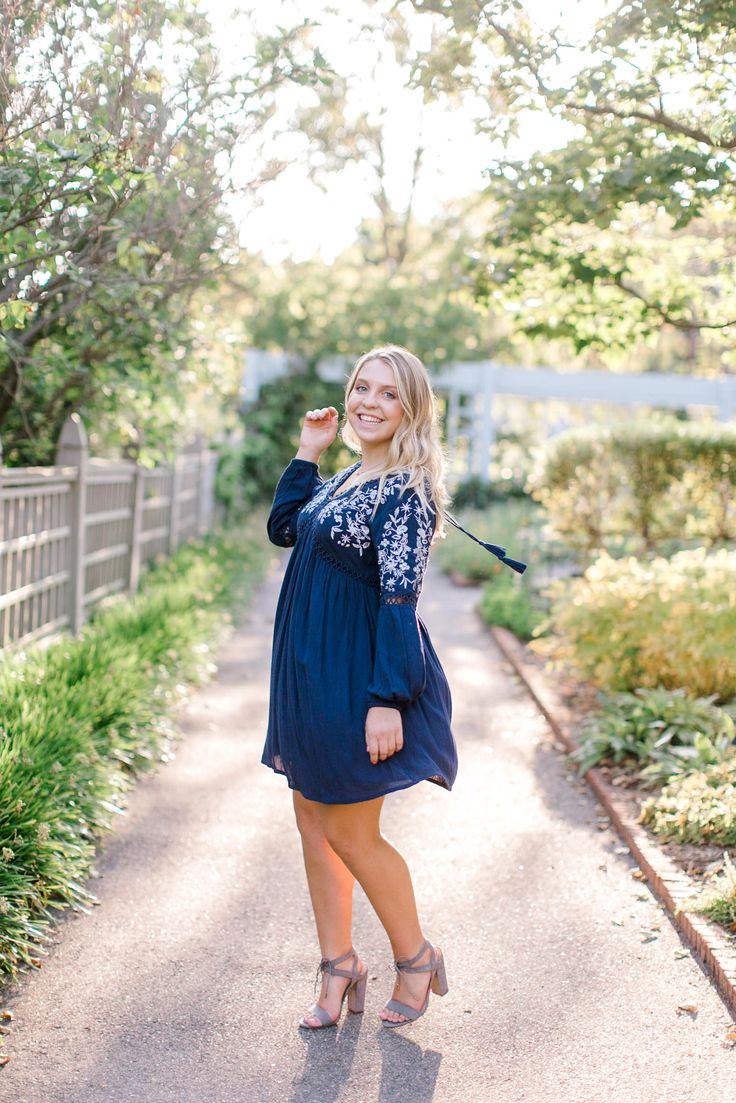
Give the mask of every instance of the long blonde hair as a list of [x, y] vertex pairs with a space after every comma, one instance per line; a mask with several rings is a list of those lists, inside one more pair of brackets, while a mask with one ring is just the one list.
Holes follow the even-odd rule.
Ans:
[[[424, 509], [430, 511], [430, 497], [438, 514], [434, 537], [445, 536], [445, 516], [451, 500], [445, 481], [446, 458], [442, 442], [437, 402], [426, 367], [418, 357], [402, 346], [393, 344], [373, 348], [359, 357], [347, 381], [345, 391], [345, 409], [361, 368], [370, 360], [381, 360], [393, 369], [398, 396], [404, 416], [389, 445], [385, 463], [379, 470], [379, 482], [374, 514], [378, 506], [386, 479], [391, 475], [409, 472], [405, 485], [415, 490]], [[342, 439], [351, 450], [361, 453], [361, 442], [351, 427], [347, 417], [341, 431]]]

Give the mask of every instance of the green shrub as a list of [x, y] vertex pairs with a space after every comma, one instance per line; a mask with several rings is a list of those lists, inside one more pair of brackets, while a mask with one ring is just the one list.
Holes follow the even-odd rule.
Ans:
[[710, 545], [736, 540], [736, 426], [719, 423], [685, 423], [669, 417], [660, 417], [658, 421], [622, 422], [606, 426], [588, 426], [564, 431], [549, 442], [528, 482], [528, 490], [546, 507], [553, 527], [573, 547], [589, 551], [605, 547], [612, 551], [624, 536], [635, 538], [639, 546], [630, 550], [651, 551], [669, 541], [699, 541]]
[[736, 604], [734, 600], [736, 553], [723, 549], [709, 554], [701, 548], [676, 553], [670, 560], [658, 558], [646, 563], [632, 558], [616, 561], [605, 553], [579, 579], [553, 581], [548, 588], [552, 604], [550, 618], [555, 635], [533, 643], [535, 649], [557, 661], [570, 662], [597, 685], [610, 690], [632, 690], [640, 686], [684, 687], [697, 696], [714, 694], [724, 701], [736, 695]]
[[505, 501], [510, 498], [528, 499], [528, 495], [521, 484], [511, 479], [497, 481], [488, 479], [484, 479], [479, 476], [470, 476], [457, 484], [452, 493], [453, 507], [456, 511], [473, 510], [483, 510], [495, 503]]
[[687, 904], [689, 910], [703, 914], [714, 921], [722, 924], [731, 930], [736, 932], [736, 868], [727, 852], [724, 852], [724, 874], [703, 899]]
[[721, 761], [672, 779], [657, 796], [649, 798], [641, 806], [640, 822], [647, 824], [660, 838], [678, 843], [713, 844], [736, 846], [736, 754], [732, 751]]
[[579, 775], [606, 758], [618, 764], [627, 760], [644, 765], [635, 773], [642, 785], [658, 785], [684, 770], [699, 769], [720, 761], [733, 750], [735, 725], [728, 712], [714, 704], [714, 698], [691, 698], [682, 689], [668, 690], [660, 687], [655, 689], [640, 688], [632, 693], [624, 692], [610, 696], [599, 693], [600, 713], [589, 718], [583, 725], [578, 747], [570, 756], [579, 763]]
[[494, 581], [486, 583], [483, 588], [479, 608], [482, 617], [489, 624], [508, 628], [520, 639], [529, 640], [536, 629], [544, 619], [544, 611], [535, 605], [528, 588], [524, 586], [521, 579], [508, 573], [508, 568], [503, 568], [507, 573], [499, 575]]
[[21, 962], [30, 963], [53, 918], [50, 909], [73, 906], [83, 910], [94, 899], [82, 884], [93, 858], [95, 838], [110, 829], [136, 774], [150, 768], [165, 751], [172, 732], [169, 714], [182, 695], [185, 683], [202, 681], [211, 673], [210, 649], [228, 629], [231, 607], [245, 603], [269, 561], [261, 512], [242, 530], [212, 533], [178, 549], [173, 557], [145, 574], [138, 593], [99, 611], [76, 639], [66, 638], [45, 649], [7, 655], [0, 666], [0, 973], [13, 975]]
[[[549, 540], [544, 532], [545, 519], [544, 512], [538, 504], [528, 499], [508, 499], [495, 503], [484, 509], [456, 511], [453, 503], [449, 510], [462, 525], [480, 539], [506, 547], [510, 555], [527, 563], [527, 570], [522, 577], [525, 584], [530, 585], [549, 563], [569, 556], [567, 550], [557, 542]], [[447, 573], [455, 572], [469, 581], [480, 582], [494, 579], [510, 570], [493, 555], [448, 524], [446, 538], [433, 544], [432, 554], [441, 569]]]

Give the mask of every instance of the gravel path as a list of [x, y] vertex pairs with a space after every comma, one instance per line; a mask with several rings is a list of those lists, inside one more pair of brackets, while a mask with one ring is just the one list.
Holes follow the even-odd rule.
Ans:
[[[304, 1036], [294, 1024], [310, 1001], [318, 955], [286, 783], [259, 765], [266, 716], [270, 635], [283, 558], [276, 554], [273, 571], [245, 622], [220, 655], [218, 680], [198, 692], [182, 716], [183, 737], [174, 760], [140, 783], [130, 796], [128, 814], [105, 844], [92, 885], [101, 902], [89, 915], [66, 915], [42, 971], [24, 976], [0, 1003], [15, 1014], [3, 1047], [13, 1058], [0, 1075], [0, 1098], [19, 1103], [515, 1103], [732, 1103], [736, 1095], [736, 1051], [723, 1048], [729, 1013], [646, 886], [631, 877], [633, 862], [604, 823], [597, 802], [568, 773], [551, 735], [473, 611], [477, 590], [456, 588], [431, 568], [420, 607], [452, 685], [461, 770], [452, 795], [426, 783], [387, 799], [384, 828], [409, 860], [427, 934], [445, 949], [450, 990], [417, 1024], [392, 1033], [380, 1027], [376, 1013], [390, 992], [392, 971], [387, 942], [363, 895], [356, 891], [356, 945], [372, 967], [365, 1016], [347, 1016], [338, 1028]], [[697, 1012], [677, 1011], [678, 1004], [694, 1004]]]

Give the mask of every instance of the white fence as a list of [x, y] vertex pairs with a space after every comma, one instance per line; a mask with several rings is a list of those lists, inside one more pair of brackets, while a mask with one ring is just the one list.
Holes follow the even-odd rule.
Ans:
[[171, 555], [181, 542], [202, 534], [221, 520], [221, 511], [215, 503], [214, 486], [217, 457], [199, 437], [166, 466], [149, 470], [132, 462], [90, 458], [88, 454], [87, 439], [81, 419], [74, 413], [64, 426], [53, 467], [0, 468], [0, 648], [51, 639], [66, 631], [77, 634], [92, 607], [113, 594], [136, 589], [142, 568], [157, 557]]

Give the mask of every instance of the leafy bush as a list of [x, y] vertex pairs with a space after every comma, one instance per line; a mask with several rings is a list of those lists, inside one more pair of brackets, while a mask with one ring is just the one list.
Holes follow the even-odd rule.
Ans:
[[509, 479], [500, 481], [483, 479], [479, 476], [470, 476], [457, 484], [452, 494], [453, 502], [453, 508], [457, 510], [482, 510], [497, 502], [502, 502], [512, 497], [526, 499], [528, 496], [523, 486], [517, 482]]
[[534, 601], [528, 588], [523, 585], [522, 579], [511, 575], [505, 567], [505, 572], [492, 582], [487, 582], [483, 588], [479, 609], [482, 617], [489, 624], [506, 627], [522, 640], [529, 640], [537, 627], [544, 619], [544, 612]]
[[552, 603], [550, 619], [555, 635], [533, 642], [534, 649], [556, 660], [570, 662], [599, 686], [613, 690], [632, 690], [640, 686], [686, 687], [693, 695], [715, 694], [721, 701], [736, 696], [736, 604], [733, 599], [736, 570], [736, 553], [723, 549], [709, 554], [701, 548], [678, 552], [669, 560], [660, 557], [646, 563], [635, 559], [615, 560], [605, 553], [580, 578], [550, 583], [549, 592]]
[[[344, 388], [338, 384], [324, 381], [312, 373], [298, 372], [264, 384], [261, 388], [258, 400], [244, 415], [245, 438], [241, 447], [241, 472], [244, 485], [245, 505], [271, 501], [279, 476], [298, 451], [302, 420], [307, 410], [332, 405], [342, 412]], [[328, 477], [356, 460], [355, 454], [342, 444], [339, 437], [320, 459], [320, 470], [323, 477]]]
[[649, 798], [641, 807], [640, 822], [649, 825], [654, 833], [666, 840], [680, 843], [736, 845], [736, 753], [729, 753], [723, 760], [672, 779], [656, 797]]
[[722, 924], [736, 932], [736, 868], [727, 852], [724, 852], [724, 874], [719, 883], [714, 884], [710, 892], [702, 900], [687, 904], [690, 910], [703, 914], [714, 921]]
[[714, 698], [691, 698], [681, 689], [669, 690], [659, 687], [655, 689], [640, 688], [632, 693], [599, 694], [602, 712], [590, 718], [583, 725], [579, 746], [570, 756], [579, 762], [579, 775], [606, 758], [618, 764], [630, 758], [645, 765], [636, 774], [643, 786], [660, 784], [684, 770], [697, 769], [719, 762], [733, 749], [735, 726], [729, 713], [714, 704]]
[[[531, 500], [507, 500], [495, 503], [486, 509], [456, 511], [454, 500], [450, 511], [462, 525], [480, 539], [506, 547], [512, 557], [522, 560], [528, 564], [527, 570], [521, 578], [527, 586], [540, 573], [546, 563], [569, 556], [567, 550], [558, 543], [546, 539], [542, 532], [545, 520], [542, 508]], [[509, 572], [509, 568], [499, 563], [495, 556], [449, 525], [447, 537], [434, 545], [432, 553], [441, 569], [447, 573], [455, 572], [472, 582], [489, 581]]]
[[717, 423], [686, 423], [667, 417], [657, 422], [623, 422], [606, 426], [589, 426], [567, 430], [550, 440], [529, 480], [527, 489], [545, 506], [555, 530], [573, 547], [589, 551], [606, 547], [613, 551], [619, 537], [635, 537], [641, 551], [658, 548], [668, 541], [695, 540], [709, 544], [736, 540], [736, 426]]
[[66, 638], [46, 649], [8, 656], [0, 667], [0, 973], [16, 974], [19, 962], [31, 963], [53, 917], [50, 908], [84, 907], [94, 899], [82, 884], [94, 856], [94, 840], [109, 829], [136, 774], [152, 767], [171, 736], [170, 711], [180, 698], [183, 683], [203, 681], [212, 669], [209, 649], [227, 629], [231, 607], [245, 602], [269, 559], [263, 535], [264, 518], [260, 513], [242, 531], [216, 531], [178, 549], [174, 557], [145, 574], [138, 594], [98, 612], [77, 639]]

